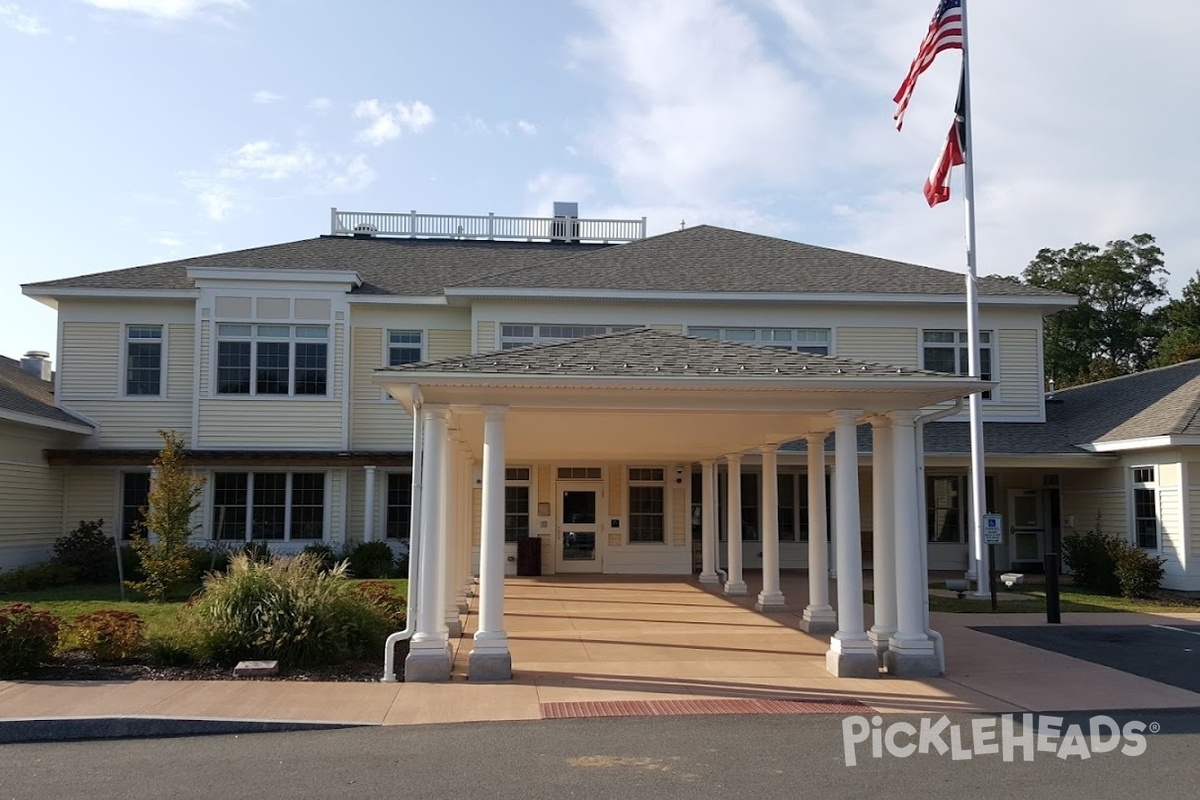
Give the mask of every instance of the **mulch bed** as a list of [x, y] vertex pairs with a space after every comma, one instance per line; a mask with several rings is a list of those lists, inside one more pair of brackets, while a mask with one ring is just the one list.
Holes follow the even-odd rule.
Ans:
[[[89, 653], [71, 652], [56, 657], [44, 663], [39, 672], [29, 679], [47, 681], [121, 681], [144, 680], [179, 681], [222, 680], [253, 681], [356, 682], [378, 682], [383, 673], [382, 653], [378, 660], [353, 662], [330, 666], [291, 670], [274, 677], [252, 678], [235, 678], [232, 669], [207, 666], [162, 666], [139, 663], [105, 663], [96, 661]], [[398, 678], [402, 676], [404, 652], [398, 646], [396, 663]]]

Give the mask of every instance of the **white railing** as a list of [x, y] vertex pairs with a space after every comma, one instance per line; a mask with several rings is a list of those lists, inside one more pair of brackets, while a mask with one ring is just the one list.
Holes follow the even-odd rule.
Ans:
[[646, 217], [639, 220], [611, 220], [564, 217], [518, 217], [489, 214], [484, 216], [386, 212], [355, 212], [331, 208], [331, 234], [336, 235], [357, 235], [399, 237], [426, 237], [495, 240], [536, 240], [616, 243], [637, 241], [646, 237]]

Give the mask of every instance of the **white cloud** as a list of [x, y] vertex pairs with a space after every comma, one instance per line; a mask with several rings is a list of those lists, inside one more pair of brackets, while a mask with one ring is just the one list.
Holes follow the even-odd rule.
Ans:
[[268, 90], [260, 90], [252, 93], [252, 99], [255, 104], [270, 104], [278, 102], [284, 99], [283, 96]]
[[16, 3], [0, 2], [0, 26], [6, 27], [24, 35], [35, 36], [48, 33], [49, 29], [38, 20], [35, 16], [24, 13]]
[[182, 247], [184, 243], [174, 232], [164, 231], [150, 239], [151, 243], [174, 249]]
[[228, 165], [227, 174], [242, 174], [267, 180], [278, 181], [298, 175], [310, 174], [321, 167], [325, 159], [316, 155], [308, 146], [302, 143], [297, 145], [289, 152], [281, 152], [273, 142], [262, 140], [247, 143], [236, 149], [225, 160]]
[[515, 122], [519, 131], [527, 135], [532, 136], [537, 135], [537, 128], [535, 124], [522, 119]]
[[159, 20], [182, 20], [196, 16], [211, 15], [219, 19], [223, 11], [239, 11], [247, 8], [246, 0], [81, 0], [86, 3], [102, 10], [119, 11], [141, 14]]
[[347, 192], [356, 192], [366, 188], [375, 180], [376, 174], [374, 170], [366, 164], [364, 157], [358, 156], [348, 161], [337, 159], [326, 177], [326, 187], [328, 191]]
[[422, 101], [415, 101], [411, 104], [397, 103], [389, 105], [383, 104], [375, 98], [358, 102], [354, 111], [354, 118], [371, 120], [371, 124], [357, 134], [356, 140], [377, 146], [400, 137], [404, 131], [419, 133], [434, 122], [434, 111]]
[[308, 103], [308, 109], [315, 111], [322, 112], [326, 111], [331, 108], [332, 102], [329, 98], [319, 97], [320, 98], [315, 98]]

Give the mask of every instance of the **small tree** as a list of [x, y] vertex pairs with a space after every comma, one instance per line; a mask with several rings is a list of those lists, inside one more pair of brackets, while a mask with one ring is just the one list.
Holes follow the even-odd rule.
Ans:
[[156, 473], [149, 492], [149, 506], [138, 526], [131, 544], [140, 561], [145, 580], [126, 582], [128, 586], [145, 594], [155, 601], [163, 601], [170, 590], [187, 580], [193, 572], [188, 541], [195, 529], [191, 516], [199, 508], [204, 479], [183, 466], [184, 447], [182, 439], [173, 431], [158, 431], [165, 444], [153, 463]]

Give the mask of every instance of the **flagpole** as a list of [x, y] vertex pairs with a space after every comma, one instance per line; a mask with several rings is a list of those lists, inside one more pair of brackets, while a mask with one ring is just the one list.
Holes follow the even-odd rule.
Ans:
[[[976, 231], [973, 163], [974, 149], [973, 144], [969, 61], [967, 0], [961, 0], [962, 28], [962, 77], [964, 133], [964, 198], [967, 269], [966, 280], [968, 356], [968, 372], [970, 377], [981, 378], [981, 370], [976, 253]], [[982, 391], [969, 395], [971, 507], [970, 561], [975, 573], [976, 587], [975, 596], [981, 597], [990, 595], [988, 554], [983, 544], [982, 518], [985, 511], [986, 494], [982, 416]]]

